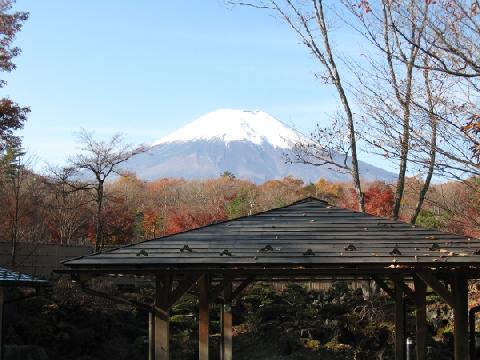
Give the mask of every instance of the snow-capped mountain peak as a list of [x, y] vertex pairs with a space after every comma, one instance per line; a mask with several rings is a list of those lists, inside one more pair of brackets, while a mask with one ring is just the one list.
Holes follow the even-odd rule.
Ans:
[[[124, 165], [124, 169], [136, 173], [139, 178], [146, 180], [155, 180], [161, 178], [206, 179], [215, 178], [226, 171], [232, 172], [238, 179], [246, 179], [259, 183], [291, 175], [308, 183], [323, 178], [333, 181], [349, 181], [349, 174], [333, 170], [328, 166], [314, 166], [286, 161], [286, 155], [292, 155], [292, 145], [300, 141], [308, 143], [309, 139], [265, 112], [224, 109], [208, 113], [169, 135], [155, 142], [148, 151], [134, 156]], [[369, 164], [360, 161], [360, 173], [364, 180], [394, 180], [393, 174]]]
[[247, 141], [259, 145], [266, 142], [276, 148], [291, 148], [293, 144], [299, 141], [303, 137], [298, 132], [266, 113], [261, 111], [251, 111], [228, 109], [221, 109], [206, 114], [169, 135], [153, 143], [155, 145], [179, 142], [185, 142], [203, 140], [220, 140], [226, 143], [234, 141]]

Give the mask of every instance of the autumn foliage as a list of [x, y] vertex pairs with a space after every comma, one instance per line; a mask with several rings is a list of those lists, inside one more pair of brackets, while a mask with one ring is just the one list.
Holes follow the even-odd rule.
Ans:
[[[119, 245], [172, 234], [237, 217], [249, 215], [283, 206], [308, 196], [313, 196], [325, 200], [334, 205], [358, 210], [354, 192], [350, 183], [336, 183], [321, 179], [314, 184], [306, 184], [301, 180], [291, 177], [258, 184], [226, 176], [208, 180], [161, 179], [156, 181], [145, 182], [130, 174], [107, 184], [106, 189], [106, 202], [102, 212], [104, 224], [103, 235], [107, 245]], [[95, 239], [95, 204], [88, 195], [81, 192], [63, 192], [60, 184], [52, 183], [46, 178], [30, 172], [25, 175], [20, 195], [19, 212], [19, 241], [50, 242], [65, 244], [93, 244]], [[420, 225], [473, 236], [480, 236], [480, 181], [473, 179], [467, 183], [453, 182], [432, 185], [417, 223]], [[381, 182], [365, 183], [365, 205], [367, 213], [388, 218], [392, 213], [393, 198], [392, 185]], [[0, 199], [4, 206], [0, 207], [0, 232], [7, 240], [12, 224], [13, 200], [8, 181], [4, 178]], [[402, 219], [407, 221], [416, 204], [416, 192], [420, 182], [415, 177], [407, 180], [407, 192], [402, 205]]]
[[389, 217], [392, 213], [394, 197], [392, 187], [384, 183], [380, 182], [375, 182], [370, 185], [366, 192], [364, 193], [365, 205], [365, 209], [367, 213], [378, 216], [385, 217]]

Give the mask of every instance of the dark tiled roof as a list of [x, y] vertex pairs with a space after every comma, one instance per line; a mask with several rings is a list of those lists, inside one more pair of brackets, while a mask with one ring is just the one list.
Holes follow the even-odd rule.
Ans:
[[29, 285], [33, 286], [43, 284], [47, 281], [34, 278], [32, 276], [12, 271], [6, 268], [0, 267], [0, 286], [22, 286]]
[[297, 268], [302, 266], [331, 267], [354, 266], [358, 268], [412, 266], [443, 266], [468, 265], [480, 267], [480, 240], [410, 225], [406, 223], [331, 206], [325, 202], [311, 197], [288, 206], [253, 215], [203, 227], [193, 230], [67, 261], [63, 264], [73, 269], [107, 269], [183, 267], [257, 268], [281, 267], [288, 268]]

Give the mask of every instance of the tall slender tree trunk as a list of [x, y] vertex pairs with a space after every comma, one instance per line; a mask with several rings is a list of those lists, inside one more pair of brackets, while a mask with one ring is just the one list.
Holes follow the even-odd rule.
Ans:
[[19, 189], [16, 184], [15, 197], [15, 205], [13, 223], [12, 229], [11, 250], [11, 267], [14, 271], [15, 270], [16, 264], [16, 249], [18, 234], [18, 227], [19, 205]]
[[21, 179], [21, 168], [20, 159], [17, 159], [17, 163], [15, 168], [14, 185], [14, 197], [15, 195], [14, 204], [14, 208], [12, 229], [11, 248], [11, 268], [15, 271], [16, 263], [16, 255], [18, 235], [18, 229], [19, 209], [20, 201]]
[[96, 252], [97, 252], [104, 248], [103, 225], [102, 212], [103, 208], [104, 194], [104, 185], [103, 180], [100, 180], [98, 184], [97, 193], [97, 203], [96, 226]]
[[349, 103], [348, 98], [345, 92], [339, 72], [331, 49], [327, 26], [326, 26], [322, 0], [312, 0], [315, 9], [317, 22], [321, 31], [323, 41], [328, 61], [330, 65], [332, 78], [335, 85], [346, 116], [347, 124], [349, 135], [349, 139], [351, 150], [351, 168], [350, 172], [355, 190], [358, 204], [361, 211], [365, 212], [364, 199], [361, 184], [358, 161], [356, 140], [355, 125], [352, 112]]
[[[396, 97], [398, 102], [401, 106], [403, 111], [402, 126], [402, 133], [400, 141], [400, 157], [399, 170], [394, 197], [394, 204], [392, 212], [392, 216], [395, 220], [399, 218], [401, 203], [404, 193], [406, 172], [410, 147], [410, 131], [411, 103], [413, 87], [413, 73], [415, 61], [418, 53], [418, 46], [413, 43], [410, 47], [410, 53], [407, 60], [405, 60], [406, 72], [404, 81], [405, 85], [402, 90], [402, 81], [398, 80], [397, 75], [393, 61], [393, 55], [390, 42], [390, 32], [393, 21], [391, 15], [390, 1], [383, 0], [384, 28], [384, 41], [386, 57], [390, 79]], [[415, 41], [415, 35], [422, 30], [417, 28], [413, 20], [411, 31], [413, 40]]]
[[403, 132], [401, 142], [400, 160], [398, 177], [397, 179], [392, 216], [395, 220], [399, 218], [399, 216], [405, 185], [405, 179], [408, 159], [410, 136], [410, 113], [409, 104], [404, 107]]
[[429, 119], [431, 127], [432, 134], [431, 135], [429, 160], [427, 174], [423, 185], [419, 193], [419, 197], [413, 214], [410, 221], [413, 224], [415, 224], [422, 207], [432, 179], [436, 161], [437, 143], [437, 121], [436, 117], [434, 113], [434, 105], [430, 85], [428, 68], [426, 65], [424, 72], [425, 87], [428, 107], [429, 115]]

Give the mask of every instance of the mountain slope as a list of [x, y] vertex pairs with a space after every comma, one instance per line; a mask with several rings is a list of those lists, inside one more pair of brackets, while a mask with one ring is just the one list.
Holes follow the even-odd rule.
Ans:
[[[301, 164], [285, 164], [285, 157], [292, 145], [298, 141], [309, 141], [303, 135], [262, 111], [217, 110], [199, 118], [191, 123], [171, 134], [155, 142], [150, 150], [133, 158], [127, 163], [126, 168], [136, 173], [138, 177], [147, 180], [152, 180], [164, 177], [181, 177], [187, 179], [203, 179], [217, 177], [225, 171], [230, 171], [240, 178], [250, 179], [256, 183], [291, 175], [308, 182], [316, 181], [321, 177], [334, 181], [350, 180], [350, 176], [327, 168]], [[362, 177], [367, 180], [393, 180], [393, 174], [363, 162], [360, 162], [360, 169]]]
[[277, 148], [289, 148], [294, 143], [304, 137], [291, 128], [264, 112], [258, 111], [248, 111], [225, 109], [221, 109], [209, 113], [195, 120], [184, 127], [157, 141], [152, 145], [159, 145], [168, 143], [198, 141], [213, 141], [218, 140], [227, 143], [238, 141], [245, 141], [260, 145], [264, 143], [268, 143]]

